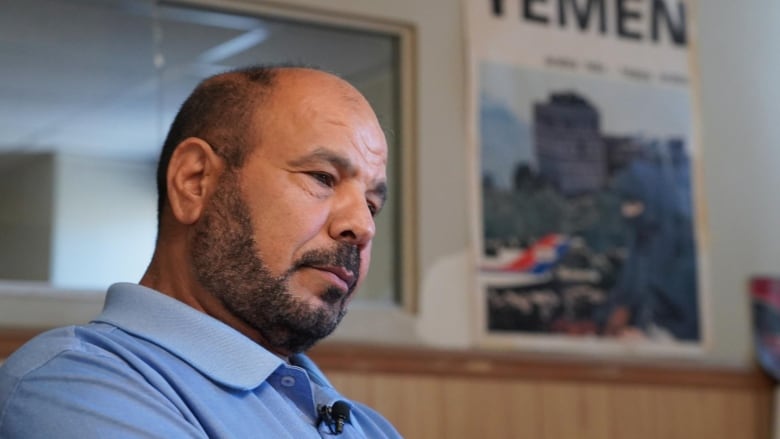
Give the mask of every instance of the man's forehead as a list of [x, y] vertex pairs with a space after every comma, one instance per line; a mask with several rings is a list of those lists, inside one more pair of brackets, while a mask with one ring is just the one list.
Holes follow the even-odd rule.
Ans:
[[[288, 136], [301, 140], [300, 135], [309, 136], [305, 149], [312, 151], [321, 146], [347, 153], [337, 145], [342, 144], [358, 152], [358, 156], [349, 155], [353, 161], [362, 162], [374, 168], [381, 168], [383, 176], [387, 161], [387, 145], [385, 135], [372, 108], [359, 91], [343, 80], [331, 74], [315, 70], [299, 68], [284, 68], [279, 73], [272, 92], [257, 113], [258, 140], [261, 145], [268, 136], [276, 137], [274, 144], [285, 140], [276, 136]], [[319, 135], [332, 136], [346, 136], [339, 139], [330, 138], [326, 140]]]

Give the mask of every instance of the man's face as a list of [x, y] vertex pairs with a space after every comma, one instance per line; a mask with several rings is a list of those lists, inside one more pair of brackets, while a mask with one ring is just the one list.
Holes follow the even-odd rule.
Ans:
[[384, 203], [386, 154], [385, 138], [371, 109], [359, 94], [334, 78], [320, 73], [304, 72], [299, 75], [282, 76], [258, 122], [260, 134], [258, 145], [248, 145], [252, 150], [241, 170], [226, 172], [196, 227], [192, 242], [194, 270], [203, 286], [220, 300], [231, 313], [259, 332], [272, 349], [283, 352], [300, 352], [333, 331], [343, 316], [355, 289], [368, 270], [372, 239], [375, 233], [374, 216]]

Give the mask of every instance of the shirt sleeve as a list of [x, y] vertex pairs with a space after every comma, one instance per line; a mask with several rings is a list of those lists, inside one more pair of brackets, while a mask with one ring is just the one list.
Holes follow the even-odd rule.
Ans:
[[206, 434], [194, 423], [189, 422], [185, 407], [181, 407], [166, 397], [128, 364], [115, 357], [75, 351], [64, 351], [35, 368], [27, 369], [23, 375], [15, 375], [12, 367], [4, 367], [0, 379], [0, 437], [6, 439], [37, 439], [158, 438], [207, 438]]

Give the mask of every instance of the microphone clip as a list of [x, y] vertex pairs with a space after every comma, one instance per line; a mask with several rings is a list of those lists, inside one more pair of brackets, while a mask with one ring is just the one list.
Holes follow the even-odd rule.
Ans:
[[350, 421], [351, 410], [350, 406], [346, 401], [339, 400], [330, 405], [323, 405], [319, 407], [319, 423], [325, 423], [328, 427], [331, 433], [337, 435], [343, 433], [344, 424]]

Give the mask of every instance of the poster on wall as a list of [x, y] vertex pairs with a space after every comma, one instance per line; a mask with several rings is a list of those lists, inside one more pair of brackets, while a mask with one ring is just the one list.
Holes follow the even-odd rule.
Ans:
[[702, 211], [694, 172], [700, 149], [696, 133], [695, 78], [692, 68], [692, 3], [684, 0], [466, 0], [463, 4], [468, 36], [471, 132], [474, 155], [473, 187], [476, 261], [476, 332], [481, 345], [556, 350], [601, 349], [623, 352], [701, 353], [706, 347], [706, 297], [703, 282], [704, 257], [700, 226]]

